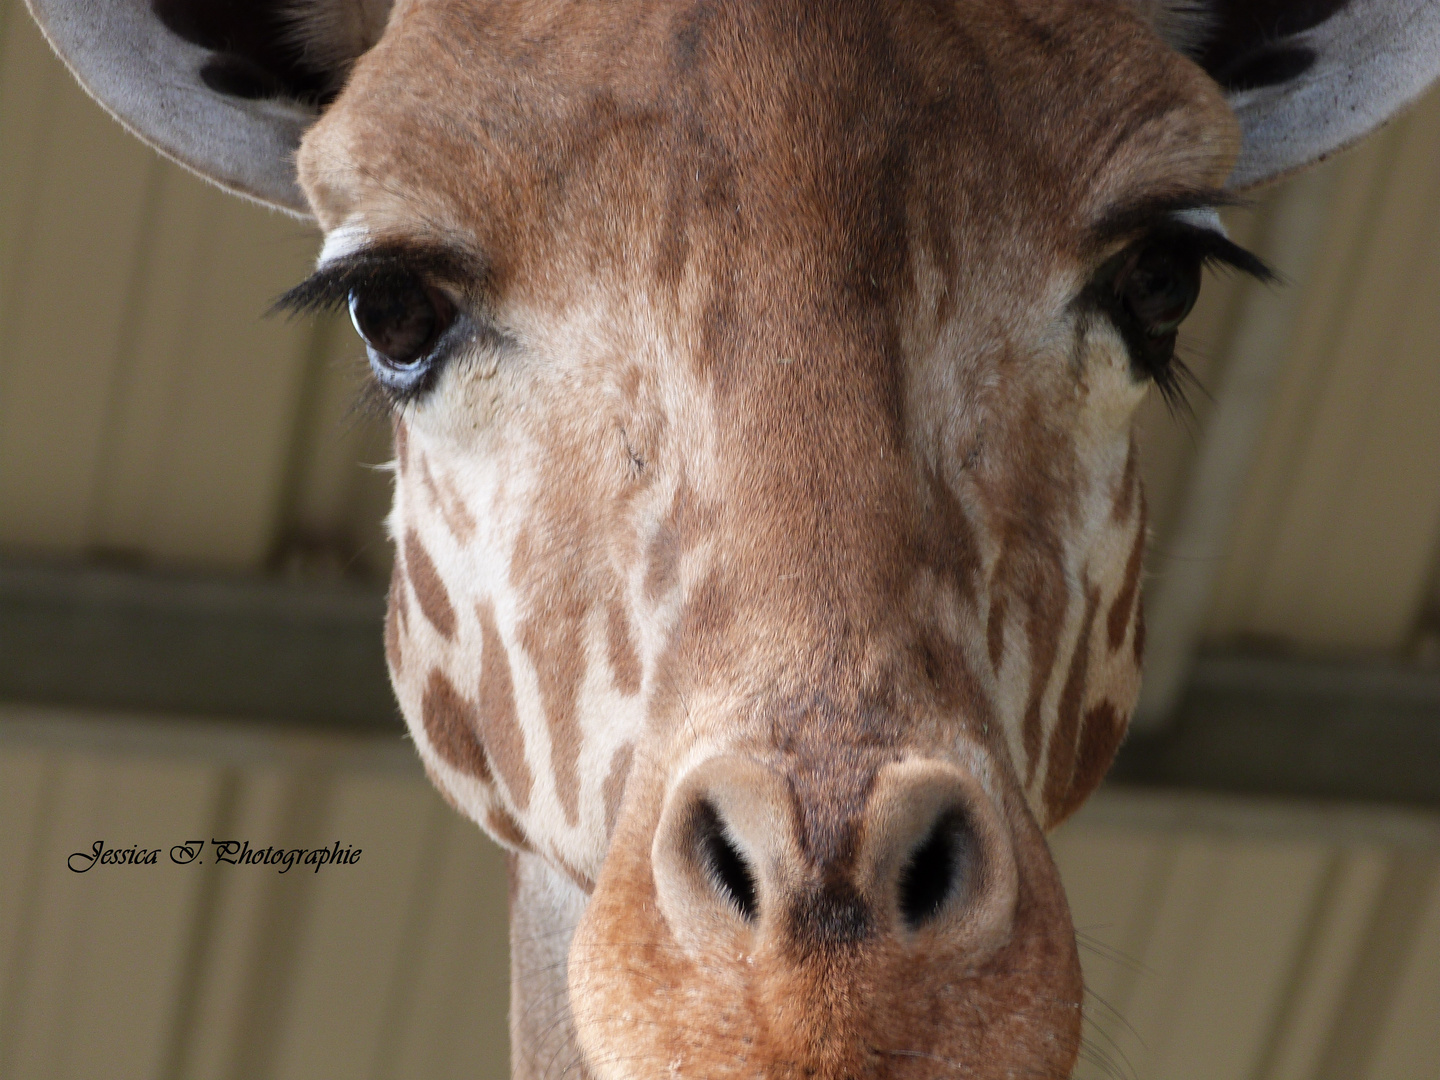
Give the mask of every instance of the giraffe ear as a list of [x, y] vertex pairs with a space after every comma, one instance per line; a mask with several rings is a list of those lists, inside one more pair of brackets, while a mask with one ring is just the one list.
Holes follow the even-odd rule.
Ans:
[[1240, 190], [1282, 177], [1350, 145], [1415, 101], [1440, 74], [1440, 3], [1435, 0], [1130, 0], [1170, 43], [1197, 61], [1224, 90], [1242, 125], [1243, 148], [1229, 185]]
[[295, 178], [294, 157], [301, 135], [339, 91], [355, 59], [375, 43], [384, 28], [392, 0], [26, 0], [50, 43], [85, 89], [132, 132], [165, 155], [228, 190], [304, 216], [309, 212]]

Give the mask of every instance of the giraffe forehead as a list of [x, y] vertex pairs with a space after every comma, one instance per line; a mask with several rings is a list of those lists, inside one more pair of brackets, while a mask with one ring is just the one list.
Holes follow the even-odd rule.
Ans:
[[882, 278], [894, 241], [925, 244], [951, 262], [958, 244], [968, 261], [1004, 257], [1051, 260], [1076, 242], [1076, 230], [1129, 188], [1219, 184], [1236, 149], [1232, 117], [1210, 82], [1126, 13], [1124, 7], [1055, 0], [1017, 7], [962, 0], [942, 11], [924, 4], [660, 4], [636, 0], [596, 8], [525, 3], [481, 6], [468, 0], [419, 0], [397, 11], [382, 42], [360, 60], [345, 92], [306, 137], [299, 159], [302, 184], [327, 229], [363, 218], [373, 233], [425, 230], [462, 235], [488, 259], [500, 288], [555, 296], [600, 273], [665, 293], [726, 268], [770, 279], [764, 295], [840, 290], [846, 266], [860, 261], [867, 276]]

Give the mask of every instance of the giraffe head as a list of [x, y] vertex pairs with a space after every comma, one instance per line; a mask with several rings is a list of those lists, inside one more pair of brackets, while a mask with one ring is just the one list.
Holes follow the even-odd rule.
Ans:
[[[1214, 212], [1228, 188], [1296, 168], [1352, 139], [1419, 92], [1436, 66], [1434, 4], [1225, 5], [1018, 0], [531, 3], [430, 0], [258, 4], [240, 21], [183, 0], [117, 3], [111, 22], [169, 48], [212, 93], [135, 113], [104, 82], [150, 85], [89, 38], [66, 53], [88, 84], [166, 151], [238, 190], [290, 206], [308, 206], [326, 235], [318, 272], [289, 298], [301, 308], [347, 303], [395, 419], [395, 564], [385, 638], [393, 685], [436, 787], [504, 845], [546, 861], [588, 896], [569, 954], [568, 1002], [586, 1067], [596, 1077], [1068, 1076], [1078, 1050], [1081, 983], [1069, 913], [1042, 834], [1072, 813], [1104, 776], [1136, 699], [1143, 642], [1138, 591], [1146, 525], [1131, 420], [1145, 393], [1174, 387], [1174, 339], [1208, 261], [1263, 273], [1260, 262], [1225, 239]], [[1390, 50], [1367, 85], [1362, 29]], [[305, 132], [296, 163], [269, 150]], [[1352, 109], [1329, 107], [1341, 69]], [[48, 24], [64, 53], [73, 17]]]

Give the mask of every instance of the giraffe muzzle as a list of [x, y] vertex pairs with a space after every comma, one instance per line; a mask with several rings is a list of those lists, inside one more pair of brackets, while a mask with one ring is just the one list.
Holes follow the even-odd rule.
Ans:
[[[894, 761], [880, 768], [865, 789], [862, 805], [806, 807], [788, 775], [754, 760], [728, 755], [709, 759], [691, 770], [674, 786], [654, 838], [652, 856], [658, 905], [675, 939], [691, 954], [735, 950], [803, 959], [820, 951], [886, 941], [889, 949], [925, 948], [937, 938], [979, 963], [1007, 939], [1017, 900], [1018, 878], [1011, 841], [996, 806], [976, 780], [951, 764], [925, 760]], [[818, 820], [833, 837], [827, 844], [814, 836]]]
[[[622, 827], [571, 949], [570, 990], [580, 1043], [598, 1077], [632, 1080], [657, 1076], [894, 1080], [949, 1075], [957, 1062], [975, 1066], [974, 1077], [1007, 1077], [1005, 1060], [1040, 1062], [1043, 1075], [1067, 1075], [1078, 1033], [1078, 964], [1058, 879], [1033, 820], [1017, 814], [1019, 795], [1002, 789], [997, 795], [961, 761], [918, 756], [826, 755], [819, 761], [728, 751], [704, 759], [667, 785], [648, 830], [639, 814]], [[978, 1023], [998, 1006], [1001, 1020]]]

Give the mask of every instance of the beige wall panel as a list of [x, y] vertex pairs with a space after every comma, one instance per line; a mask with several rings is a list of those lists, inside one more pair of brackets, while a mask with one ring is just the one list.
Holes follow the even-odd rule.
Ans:
[[1337, 170], [1334, 207], [1274, 408], [1227, 557], [1211, 621], [1212, 638], [1263, 635], [1322, 649], [1386, 650], [1403, 644], [1426, 583], [1440, 515], [1440, 496], [1431, 465], [1440, 451], [1440, 426], [1432, 420], [1440, 408], [1440, 348], [1432, 328], [1440, 295], [1428, 281], [1435, 256], [1435, 196], [1440, 158], [1440, 95], [1432, 94], [1420, 108], [1357, 150], [1324, 167]]
[[416, 944], [408, 931], [431, 886], [424, 872], [430, 870], [443, 843], [439, 798], [411, 778], [358, 776], [337, 778], [324, 826], [315, 835], [315, 842], [361, 848], [358, 864], [302, 871], [314, 884], [313, 909], [296, 952], [296, 980], [274, 1036], [277, 1044], [273, 1076], [278, 1080], [310, 1080], [318, 1076], [361, 1077], [373, 1075], [390, 1011], [398, 1006], [392, 994], [407, 959], [403, 950]]
[[[307, 274], [317, 245], [313, 228], [223, 194], [161, 159], [128, 135], [75, 85], [22, 10], [0, 45], [0, 461], [0, 543], [70, 553], [101, 549], [213, 569], [254, 568], [268, 556], [287, 515], [351, 549], [376, 546], [389, 485], [357, 467], [357, 459], [385, 460], [387, 439], [377, 425], [347, 418], [351, 393], [327, 359], [312, 356], [312, 324], [263, 317], [275, 296]], [[320, 459], [311, 464], [296, 454], [297, 418], [308, 364], [319, 374], [301, 453]], [[368, 568], [389, 566], [384, 547], [366, 555]], [[347, 331], [350, 360], [358, 353]]]
[[1432, 473], [1415, 468], [1415, 462], [1440, 459], [1440, 342], [1408, 352], [1398, 333], [1417, 312], [1440, 303], [1440, 294], [1423, 289], [1435, 258], [1435, 192], [1440, 185], [1440, 103], [1439, 99], [1406, 118], [1397, 134], [1402, 140], [1376, 194], [1383, 199], [1357, 257], [1345, 321], [1332, 345], [1336, 353], [1307, 436], [1304, 457], [1294, 472], [1257, 605], [1254, 629], [1321, 646], [1380, 650], [1397, 648], [1403, 641], [1428, 574], [1439, 490]]
[[1140, 959], [1152, 924], [1156, 900], [1167, 879], [1174, 850], [1170, 838], [1157, 830], [1093, 828], [1074, 822], [1052, 838], [1051, 845], [1065, 888], [1075, 926], [1085, 981], [1085, 1047], [1076, 1080], [1110, 1080], [1131, 1075], [1138, 1040], [1126, 1016], [1126, 1006], [1144, 975]]
[[70, 888], [67, 875], [77, 884], [88, 878], [69, 874], [62, 861], [75, 843], [87, 849], [94, 840], [96, 814], [104, 800], [105, 770], [98, 762], [70, 760], [58, 780], [52, 811], [42, 823], [36, 844], [44, 855], [30, 887], [34, 891], [27, 906], [27, 925], [22, 928], [22, 945], [6, 980], [13, 991], [0, 1006], [0, 1076], [17, 1080], [53, 1076], [70, 1017], [67, 983], [75, 978], [76, 929], [84, 925], [86, 888]]
[[60, 137], [54, 122], [62, 97], [72, 79], [54, 58], [20, 0], [0, 0], [0, 11], [7, 11], [9, 27], [0, 43], [0, 151], [0, 323], [8, 324], [9, 310], [18, 300], [15, 288], [31, 246], [36, 242], [40, 224], [31, 212], [43, 173], [43, 166], [51, 143]]
[[1162, 833], [1140, 830], [1122, 831], [1074, 825], [1052, 837], [1051, 846], [1063, 880], [1079, 940], [1087, 990], [1097, 996], [1091, 1019], [1103, 1026], [1116, 1019], [1107, 1010], [1119, 1010], [1127, 1000], [1136, 977], [1156, 894], [1168, 872], [1172, 845]]
[[0, 1036], [4, 1035], [6, 1016], [12, 1015], [21, 992], [20, 979], [21, 961], [35, 902], [34, 882], [41, 869], [43, 826], [50, 813], [56, 774], [54, 764], [38, 749], [0, 753]]
[[1186, 1007], [1168, 1036], [1164, 1052], [1152, 1059], [1152, 1075], [1170, 1080], [1248, 1080], [1263, 1054], [1270, 1026], [1278, 1012], [1296, 958], [1302, 931], [1314, 901], [1327, 858], [1320, 844], [1234, 843], [1221, 878], [1210, 886], [1217, 890], [1216, 905], [1183, 992], [1189, 1001], [1205, 1001], [1204, 1008]]
[[[386, 522], [392, 503], [392, 475], [387, 465], [394, 457], [388, 427], [372, 431], [372, 442], [361, 460], [365, 473], [354, 494], [349, 513], [350, 536], [359, 554], [359, 565], [368, 574], [380, 580], [388, 580], [395, 553]], [[387, 467], [376, 466], [374, 462], [385, 462]]]
[[315, 535], [335, 534], [344, 529], [351, 496], [360, 472], [358, 463], [368, 430], [376, 421], [359, 401], [368, 371], [360, 341], [344, 314], [316, 320], [314, 360], [306, 374], [306, 393], [297, 442], [297, 457], [292, 525]]
[[[26, 987], [2, 1043], [12, 1060], [0, 1063], [0, 1075], [21, 1080], [31, 1077], [122, 1080], [157, 1076], [169, 1050], [173, 1002], [184, 970], [188, 934], [202, 877], [191, 867], [174, 865], [167, 857], [176, 822], [207, 823], [213, 810], [215, 771], [202, 765], [132, 761], [117, 763], [80, 760], [67, 763], [46, 839], [33, 930], [21, 971]], [[98, 838], [117, 848], [136, 844], [161, 846], [160, 862], [153, 866], [96, 866], [86, 873], [72, 873], [57, 852], [87, 851]]]
[[1269, 1024], [1276, 1015], [1325, 860], [1321, 845], [1307, 844], [1181, 840], [1169, 886], [1142, 962], [1150, 975], [1138, 979], [1133, 1000], [1126, 1009], [1140, 1043], [1132, 1057], [1141, 1076], [1180, 1080], [1248, 1080], [1263, 1053]]
[[[1422, 229], [1423, 215], [1414, 215], [1422, 242], [1405, 278], [1389, 302], [1391, 322], [1376, 354], [1367, 420], [1348, 463], [1353, 471], [1333, 528], [1317, 530], [1328, 535], [1321, 575], [1325, 588], [1311, 597], [1307, 635], [1319, 644], [1367, 650], [1402, 648], [1412, 633], [1425, 601], [1440, 532], [1440, 480], [1425, 466], [1440, 462], [1440, 200], [1434, 200]], [[1429, 190], [1440, 193], [1440, 170], [1431, 173]], [[1431, 145], [1440, 163], [1439, 138]]]
[[89, 541], [100, 548], [143, 556], [152, 544], [157, 503], [163, 491], [169, 455], [184, 449], [173, 445], [174, 418], [185, 405], [183, 393], [192, 366], [207, 275], [212, 269], [219, 217], [230, 198], [170, 163], [161, 161], [158, 204], [147, 248], [135, 329], [111, 408], [100, 480]]
[[1196, 962], [1202, 936], [1208, 932], [1217, 899], [1216, 885], [1225, 871], [1226, 847], [1212, 840], [1191, 838], [1172, 839], [1173, 848], [1164, 886], [1153, 899], [1154, 908], [1149, 917], [1152, 925], [1142, 948], [1133, 958], [1141, 971], [1127, 1000], [1113, 1003], [1130, 1026], [1132, 1039], [1126, 1050], [1139, 1078], [1155, 1077], [1154, 1062], [1165, 1054], [1176, 1015], [1185, 1006], [1188, 977]]
[[509, 969], [507, 888], [503, 854], [473, 823], [446, 809], [443, 859], [425, 920], [425, 931], [405, 994], [400, 999], [395, 1035], [375, 1075], [396, 1080], [475, 1080], [508, 1076], [509, 1058], [507, 1017]]
[[390, 504], [391, 475], [387, 466], [392, 457], [389, 417], [377, 406], [361, 399], [369, 373], [363, 347], [345, 314], [327, 318], [316, 326], [317, 348], [307, 376], [293, 466], [292, 488], [284, 526], [297, 557], [340, 559], [346, 564], [331, 568], [353, 575], [359, 572], [376, 574], [388, 568], [390, 554], [380, 524]]
[[[217, 775], [214, 769], [194, 763], [132, 761], [113, 767], [110, 802], [97, 818], [118, 845], [127, 839], [160, 849], [157, 866], [102, 868], [64, 879], [70, 889], [89, 889], [83, 922], [70, 929], [80, 944], [80, 978], [69, 989], [71, 1019], [58, 1075], [68, 1077], [148, 1080], [161, 1071], [174, 1039], [174, 1006], [181, 988], [201, 881], [196, 867], [175, 865], [169, 858], [170, 846], [190, 837], [175, 836], [176, 823], [191, 823], [201, 833], [213, 822]], [[99, 873], [119, 869], [107, 882]]]
[[[32, 235], [20, 237], [15, 249], [24, 259], [13, 268], [0, 331], [0, 537], [2, 543], [74, 551], [85, 545], [88, 509], [94, 492], [106, 415], [121, 345], [129, 329], [136, 285], [132, 272], [145, 237], [156, 158], [90, 101], [72, 80], [63, 78], [54, 110], [44, 121], [57, 135], [48, 139], [18, 212], [27, 216]], [[47, 48], [26, 30], [32, 48]]]
[[1431, 892], [1386, 1022], [1365, 1075], [1365, 1080], [1440, 1080], [1440, 880]]
[[1344, 997], [1383, 888], [1392, 855], [1379, 847], [1359, 846], [1337, 853], [1322, 889], [1307, 948], [1260, 1074], [1261, 1080], [1311, 1080], [1320, 1075], [1323, 1054], [1344, 1007]]
[[1270, 545], [1287, 509], [1287, 495], [1303, 462], [1304, 451], [1335, 354], [1333, 349], [1343, 328], [1348, 290], [1357, 273], [1356, 258], [1378, 210], [1377, 188], [1401, 142], [1398, 128], [1390, 127], [1365, 144], [1319, 167], [1332, 172], [1332, 209], [1297, 321], [1297, 331], [1286, 358], [1272, 409], [1241, 503], [1218, 589], [1211, 621], [1211, 635], [1224, 639], [1252, 632], [1258, 596], [1269, 570]]
[[[269, 1040], [270, 1032], [259, 1029], [266, 999], [277, 991], [265, 978], [280, 966], [288, 941], [277, 927], [283, 906], [300, 900], [309, 882], [284, 878], [272, 868], [215, 865], [207, 849], [209, 885], [215, 891], [205, 928], [196, 941], [195, 976], [190, 1000], [177, 1002], [177, 1012], [183, 1015], [181, 1039], [175, 1054], [178, 1075], [194, 1080], [247, 1080], [245, 1070], [252, 1064], [251, 1043]], [[253, 847], [288, 843], [291, 812], [296, 801], [295, 785], [305, 780], [293, 771], [254, 767], [232, 776], [231, 805], [210, 839], [250, 839]]]
[[215, 242], [193, 320], [192, 362], [180, 376], [173, 409], [168, 419], [164, 469], [156, 495], [150, 549], [159, 559], [214, 567], [249, 568], [263, 561], [273, 540], [292, 440], [301, 382], [311, 340], [308, 325], [263, 316], [278, 294], [308, 274], [316, 246], [310, 231], [298, 223], [231, 198], [216, 204]]

